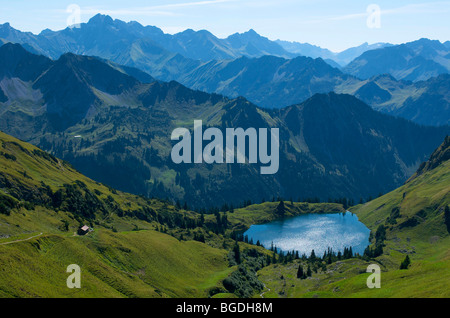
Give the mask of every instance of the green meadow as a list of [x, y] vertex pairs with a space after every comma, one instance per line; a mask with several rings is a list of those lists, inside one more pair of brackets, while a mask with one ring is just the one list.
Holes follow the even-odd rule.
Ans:
[[[237, 284], [254, 283], [257, 279], [264, 288], [253, 287], [253, 298], [340, 297], [449, 297], [450, 269], [450, 238], [444, 216], [450, 203], [450, 161], [434, 162], [415, 175], [403, 186], [374, 200], [349, 208], [374, 234], [381, 225], [386, 229], [382, 255], [374, 257], [360, 256], [336, 261], [317, 269], [306, 279], [297, 279], [297, 269], [305, 260], [295, 259], [288, 262], [269, 262], [274, 253], [261, 247], [238, 242], [243, 261], [236, 263], [236, 243], [231, 235], [241, 233], [252, 225], [307, 213], [328, 213], [345, 211], [340, 203], [304, 203], [285, 201], [281, 216], [278, 201], [251, 205], [226, 212], [227, 224], [225, 229], [218, 230], [218, 217], [224, 217], [225, 213], [201, 215], [196, 212], [181, 209], [166, 201], [146, 198], [114, 190], [80, 174], [67, 163], [13, 137], [0, 133], [0, 297], [205, 297], [226, 298], [235, 297], [240, 293], [227, 290], [227, 280]], [[370, 274], [366, 272], [368, 264], [378, 264], [381, 269], [381, 289], [369, 289], [365, 283]], [[66, 270], [71, 263], [81, 267], [81, 288], [68, 289], [66, 282], [69, 275]], [[89, 226], [94, 230], [83, 236], [77, 235], [77, 229], [83, 225]], [[406, 269], [398, 269], [407, 254], [412, 264]], [[448, 151], [447, 146], [439, 148], [435, 158], [445, 157], [438, 153]]]

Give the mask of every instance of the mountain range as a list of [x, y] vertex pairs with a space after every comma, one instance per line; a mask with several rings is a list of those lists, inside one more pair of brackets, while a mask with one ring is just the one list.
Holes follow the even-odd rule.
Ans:
[[[157, 199], [150, 199], [119, 191], [88, 178], [77, 171], [68, 163], [32, 145], [0, 132], [0, 297], [72, 297], [115, 298], [132, 297], [161, 298], [157, 302], [164, 303], [162, 298], [176, 297], [294, 297], [448, 297], [450, 221], [449, 216], [450, 138], [446, 137], [443, 142], [404, 185], [374, 200], [349, 208], [371, 230], [370, 243], [363, 255], [344, 257], [340, 254], [311, 257], [277, 254], [255, 243], [235, 240], [237, 229], [248, 229], [252, 224], [269, 222], [279, 218], [280, 205], [287, 217], [320, 213], [345, 213], [342, 204], [277, 201], [251, 205], [209, 215], [197, 213]], [[368, 289], [366, 283], [368, 276], [367, 267], [376, 264], [382, 269], [382, 288]], [[75, 264], [81, 271], [81, 288], [68, 288], [68, 264]], [[296, 274], [300, 266], [318, 267], [309, 274], [310, 278], [300, 279]], [[89, 227], [89, 232], [82, 236], [78, 231], [83, 226]], [[370, 252], [381, 247], [381, 252], [375, 255]], [[407, 267], [402, 267], [405, 257], [409, 260]]]
[[314, 58], [321, 58], [334, 67], [344, 67], [356, 58], [365, 52], [371, 50], [378, 49], [390, 46], [393, 46], [393, 44], [385, 43], [378, 43], [370, 44], [366, 42], [356, 47], [349, 48], [339, 53], [333, 52], [327, 49], [322, 48], [318, 46], [307, 43], [292, 42], [288, 41], [277, 40], [275, 41], [287, 51], [291, 53]]
[[[306, 43], [271, 40], [251, 30], [221, 39], [206, 30], [188, 30], [171, 35], [154, 26], [145, 26], [133, 21], [128, 23], [99, 14], [79, 26], [57, 31], [45, 30], [37, 35], [17, 30], [7, 23], [0, 25], [0, 297], [101, 297], [160, 298], [159, 303], [170, 297], [236, 298], [335, 297], [449, 297], [450, 234], [450, 43], [424, 39], [397, 45], [387, 43], [365, 44], [337, 53]], [[364, 254], [353, 253], [352, 248], [307, 255], [267, 247], [244, 234], [252, 226], [316, 213], [353, 218], [368, 228]], [[225, 136], [222, 141], [216, 134], [213, 142], [228, 141], [229, 128], [256, 129], [257, 142], [250, 136], [244, 139], [246, 153], [255, 146], [261, 155], [263, 129], [279, 129], [278, 148], [270, 141], [271, 156], [279, 149], [279, 168], [276, 174], [261, 174], [261, 164], [251, 163], [247, 154], [245, 163], [175, 163], [170, 154], [177, 141], [171, 139], [175, 128], [186, 128], [194, 136], [188, 145], [209, 144], [207, 136], [198, 139], [197, 120], [203, 123], [202, 129], [215, 128]], [[75, 266], [82, 270], [82, 288], [70, 288], [69, 268]], [[374, 265], [381, 269], [381, 288], [368, 288]], [[329, 236], [328, 224], [323, 224], [323, 236]]]
[[[275, 110], [262, 109], [241, 97], [232, 99], [219, 95], [192, 90], [176, 82], [153, 81], [146, 73], [97, 58], [66, 53], [56, 60], [30, 53], [19, 45], [9, 43], [0, 47], [0, 83], [3, 96], [0, 105], [0, 129], [19, 138], [30, 142], [72, 163], [78, 170], [92, 178], [116, 188], [133, 193], [185, 201], [198, 208], [232, 203], [237, 205], [247, 200], [257, 201], [268, 200], [278, 196], [298, 198], [318, 197], [323, 200], [342, 197], [354, 198], [374, 196], [388, 191], [403, 183], [449, 131], [448, 127], [422, 127], [406, 120], [381, 114], [351, 95], [330, 93], [314, 95], [303, 103]], [[202, 120], [205, 126], [224, 128], [235, 127], [280, 128], [280, 170], [276, 175], [260, 176], [258, 167], [248, 164], [209, 165], [205, 164], [174, 164], [170, 159], [171, 142], [169, 136], [175, 127], [191, 127], [194, 120]]]
[[[167, 58], [178, 55], [183, 57], [187, 60], [202, 61], [234, 59], [242, 56], [255, 57], [270, 55], [286, 57], [293, 57], [297, 55], [288, 52], [275, 42], [259, 35], [253, 30], [244, 33], [231, 35], [225, 39], [219, 39], [207, 30], [196, 31], [189, 29], [173, 35], [164, 33], [161, 29], [153, 26], [144, 26], [134, 21], [127, 23], [120, 20], [114, 20], [109, 16], [99, 14], [90, 19], [88, 23], [82, 23], [79, 28], [69, 28], [59, 31], [44, 30], [40, 34], [36, 35], [19, 31], [13, 28], [7, 23], [0, 26], [0, 38], [13, 42], [23, 44], [34, 53], [39, 53], [54, 59], [58, 58], [62, 54], [69, 52], [79, 54], [100, 56], [124, 64], [120, 59], [125, 58], [126, 54], [140, 47], [145, 55], [157, 54]], [[136, 61], [139, 57], [127, 56]], [[120, 44], [120, 52], [116, 51]]]
[[[154, 26], [144, 26], [134, 21], [127, 23], [117, 19], [113, 19], [109, 16], [99, 14], [90, 19], [88, 23], [82, 23], [79, 28], [69, 28], [59, 31], [44, 30], [38, 36], [28, 32], [21, 32], [11, 27], [9, 23], [0, 26], [0, 39], [22, 44], [33, 53], [40, 53], [54, 59], [67, 52], [89, 55], [97, 55], [114, 60], [112, 56], [105, 56], [106, 44], [122, 43], [122, 47], [135, 45], [140, 46], [144, 43], [148, 46], [149, 51], [154, 50], [161, 50], [161, 55], [173, 53], [179, 54], [188, 59], [204, 61], [236, 59], [243, 56], [250, 57], [260, 57], [266, 55], [270, 55], [287, 58], [292, 58], [298, 56], [321, 57], [343, 66], [367, 50], [380, 47], [388, 44], [377, 44], [369, 45], [365, 43], [360, 46], [346, 50], [338, 54], [322, 48], [304, 43], [288, 42], [278, 40], [272, 41], [260, 35], [252, 29], [246, 32], [233, 34], [223, 39], [218, 38], [206, 30], [195, 31], [191, 29], [172, 35], [164, 33], [161, 29]], [[90, 40], [83, 40], [83, 35], [89, 34]]]
[[[252, 29], [246, 32], [233, 34], [222, 40], [206, 30], [195, 31], [191, 29], [171, 35], [154, 26], [144, 26], [135, 21], [125, 22], [106, 15], [97, 14], [86, 23], [82, 23], [79, 27], [68, 28], [58, 31], [44, 30], [38, 35], [14, 29], [8, 22], [0, 26], [0, 39], [21, 44], [33, 53], [39, 53], [54, 59], [67, 52], [78, 54], [99, 56], [122, 64], [140, 63], [140, 53], [146, 56], [158, 56], [160, 61], [168, 62], [172, 59], [176, 59], [178, 63], [187, 64], [197, 61], [208, 62], [212, 60], [228, 60], [243, 57], [258, 57], [269, 55], [286, 58], [301, 56], [321, 58], [334, 67], [343, 67], [346, 72], [364, 79], [392, 71], [399, 74], [390, 74], [399, 79], [424, 80], [443, 72], [448, 73], [449, 65], [448, 59], [449, 49], [448, 42], [444, 43], [423, 39], [399, 45], [387, 43], [362, 44], [337, 53], [311, 44], [278, 40], [274, 41], [260, 35]], [[156, 75], [156, 66], [149, 66], [148, 72], [152, 67], [152, 74]], [[170, 80], [175, 78], [159, 78], [163, 80]], [[114, 50], [120, 46], [120, 52]], [[414, 69], [421, 62], [419, 69]], [[170, 64], [165, 67], [170, 71]], [[383, 58], [393, 54], [389, 59]], [[167, 75], [162, 71], [161, 76]], [[399, 71], [406, 68], [410, 70]]]
[[[225, 39], [219, 39], [207, 31], [188, 30], [172, 35], [166, 34], [157, 27], [142, 25], [136, 22], [126, 23], [104, 15], [96, 15], [87, 23], [81, 24], [80, 28], [69, 28], [59, 31], [44, 30], [38, 35], [18, 31], [7, 23], [0, 26], [0, 36], [3, 40], [22, 44], [28, 51], [55, 59], [68, 52], [97, 57], [149, 73], [148, 80], [138, 78], [146, 83], [153, 78], [164, 81], [175, 80], [190, 88], [224, 95], [231, 98], [242, 96], [259, 106], [270, 108], [279, 108], [302, 102], [317, 93], [327, 93], [331, 91], [351, 94], [363, 100], [377, 110], [414, 121], [419, 124], [436, 126], [449, 124], [449, 102], [448, 90], [442, 89], [448, 82], [448, 43], [424, 39], [400, 45], [381, 43], [372, 45], [366, 44], [342, 52], [337, 55], [330, 51], [306, 44], [271, 41], [252, 30], [234, 34]], [[344, 68], [329, 60], [334, 57], [338, 62], [354, 60]], [[383, 78], [382, 84], [378, 76]]]
[[386, 47], [365, 52], [343, 68], [343, 71], [359, 78], [365, 79], [382, 74], [389, 74], [399, 80], [407, 80], [414, 81], [427, 80], [442, 74], [448, 74], [450, 70], [450, 52], [447, 46], [439, 41], [422, 38], [419, 40], [399, 45]]
[[423, 125], [437, 126], [450, 124], [450, 99], [448, 85], [450, 74], [445, 73], [427, 80], [414, 82], [399, 80], [388, 74], [377, 75], [365, 80], [347, 74], [338, 69], [331, 66], [320, 58], [300, 57], [289, 59], [272, 56], [265, 56], [257, 58], [242, 57], [238, 59], [229, 61], [212, 61], [203, 65], [188, 73], [181, 73], [175, 80], [191, 88], [209, 92], [219, 93], [232, 98], [243, 96], [255, 104], [267, 108], [280, 108], [301, 102], [311, 97], [317, 93], [327, 93], [331, 91], [353, 95], [361, 99], [378, 111], [408, 119]]

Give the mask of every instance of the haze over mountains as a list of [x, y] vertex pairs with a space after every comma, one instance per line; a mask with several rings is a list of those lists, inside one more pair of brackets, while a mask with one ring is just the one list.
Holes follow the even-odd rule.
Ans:
[[414, 81], [425, 80], [446, 73], [450, 72], [450, 53], [447, 46], [436, 40], [421, 39], [419, 40], [403, 44], [364, 52], [359, 57], [355, 59], [342, 70], [348, 73], [354, 75], [360, 78], [365, 79], [379, 74], [388, 73], [399, 80], [407, 80]]
[[[201, 207], [228, 203], [238, 204], [246, 200], [258, 201], [279, 196], [298, 198], [318, 197], [324, 200], [341, 197], [364, 198], [386, 192], [403, 183], [449, 132], [449, 128], [421, 127], [408, 121], [381, 114], [351, 95], [317, 94], [300, 104], [276, 110], [263, 110], [243, 98], [230, 99], [220, 95], [191, 90], [176, 82], [151, 81], [150, 77], [138, 70], [124, 67], [96, 58], [67, 53], [55, 61], [28, 52], [19, 45], [9, 43], [0, 48], [0, 85], [3, 95], [0, 105], [0, 130], [35, 144], [70, 162], [78, 169], [90, 177], [119, 189], [139, 194], [177, 199]], [[221, 127], [266, 128], [276, 127], [280, 129], [280, 170], [276, 175], [260, 176], [258, 166], [249, 164], [213, 165], [204, 164], [176, 165], [170, 159], [171, 142], [169, 136], [175, 127], [190, 127], [196, 119], [202, 119], [205, 126]]]
[[[127, 23], [99, 14], [80, 27], [58, 31], [43, 30], [39, 35], [17, 31], [7, 23], [0, 26], [0, 39], [22, 44], [26, 50], [55, 59], [66, 52], [99, 57], [146, 72], [158, 80], [167, 81], [175, 80], [191, 88], [225, 95], [231, 98], [242, 96], [261, 107], [279, 108], [302, 102], [317, 93], [327, 93], [331, 91], [351, 94], [363, 100], [375, 109], [390, 114], [408, 119], [424, 125], [445, 125], [450, 123], [449, 89], [441, 89], [447, 84], [450, 64], [450, 44], [424, 39], [400, 45], [381, 43], [370, 45], [366, 43], [337, 54], [313, 45], [270, 40], [259, 35], [253, 30], [241, 34], [237, 33], [225, 39], [219, 39], [209, 32], [188, 30], [174, 35], [166, 34], [157, 27], [143, 26], [136, 22]], [[332, 66], [344, 65], [351, 62], [341, 69]], [[409, 79], [413, 82], [401, 82]], [[382, 74], [382, 85], [379, 79]]]
[[304, 56], [315, 58], [319, 58], [319, 57], [323, 59], [335, 67], [342, 67], [346, 65], [366, 51], [383, 48], [384, 47], [393, 46], [393, 44], [385, 43], [376, 43], [372, 44], [364, 43], [359, 46], [347, 49], [341, 52], [337, 53], [331, 51], [308, 43], [302, 43], [277, 40], [276, 43], [283, 47], [288, 52]]
[[[272, 41], [251, 30], [220, 39], [207, 31], [188, 30], [171, 36], [157, 28], [97, 15], [80, 27], [58, 31], [44, 30], [39, 36], [13, 29], [7, 22], [0, 27], [0, 297], [238, 297], [242, 298], [309, 297], [449, 297], [450, 272], [450, 73], [450, 43], [424, 39], [399, 45], [385, 43], [367, 44], [338, 53], [305, 43]], [[328, 248], [323, 257], [311, 251], [279, 251], [275, 237], [271, 249], [244, 232], [253, 225], [318, 213], [344, 213], [348, 211], [371, 231], [363, 254], [354, 253], [352, 236], [340, 247]], [[197, 146], [218, 144], [221, 149], [233, 130], [243, 129], [244, 134], [232, 140], [238, 145], [244, 140], [247, 163], [175, 163], [171, 154], [176, 141], [171, 138], [175, 128], [187, 128], [193, 137], [188, 143], [197, 159]], [[250, 149], [258, 151], [260, 163], [266, 145], [274, 158], [274, 139], [264, 145], [265, 128], [279, 130], [279, 168], [276, 174], [261, 174], [261, 167], [271, 164], [249, 163]], [[367, 289], [367, 267], [377, 263], [383, 272], [383, 288]], [[82, 288], [69, 289], [68, 263], [82, 268]], [[193, 127], [196, 120], [202, 120], [203, 129], [216, 127], [213, 141]], [[330, 239], [329, 224], [322, 224], [324, 239]], [[209, 157], [207, 149], [200, 157]]]

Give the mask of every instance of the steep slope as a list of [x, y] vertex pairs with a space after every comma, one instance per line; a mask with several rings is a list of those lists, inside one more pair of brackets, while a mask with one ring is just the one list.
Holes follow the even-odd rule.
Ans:
[[[444, 211], [450, 202], [450, 163], [448, 159], [449, 147], [449, 137], [447, 136], [444, 142], [433, 152], [428, 161], [424, 162], [413, 176], [401, 187], [383, 196], [354, 209], [363, 222], [374, 228], [380, 224], [384, 224], [387, 228], [386, 230], [388, 242], [387, 246], [392, 250], [401, 246], [410, 254], [414, 254], [414, 250], [421, 249], [421, 253], [427, 253], [422, 248], [428, 244], [432, 245], [441, 239], [448, 239], [448, 232], [445, 224]], [[414, 238], [414, 242], [410, 242], [406, 237]]]
[[0, 47], [0, 77], [15, 78], [15, 77], [20, 78], [25, 81], [33, 81], [45, 71], [49, 68], [52, 63], [50, 59], [40, 55], [35, 55], [28, 52], [19, 44], [8, 43]]
[[[421, 128], [411, 123], [379, 114], [351, 96], [319, 95], [301, 105], [284, 109], [279, 112], [268, 113], [241, 99], [229, 101], [218, 96], [214, 99], [203, 93], [195, 93], [174, 83], [155, 84], [149, 88], [144, 108], [131, 108], [120, 107], [108, 108], [72, 127], [61, 135], [46, 135], [36, 139], [40, 144], [71, 162], [83, 172], [95, 179], [131, 192], [166, 197], [176, 197], [198, 207], [230, 203], [237, 204], [249, 199], [256, 201], [276, 195], [298, 198], [319, 196], [323, 199], [347, 196], [355, 198], [373, 196], [386, 191], [403, 182], [432, 149], [433, 143], [445, 134], [446, 129]], [[226, 127], [279, 127], [281, 140], [280, 151], [280, 169], [277, 174], [265, 176], [259, 174], [258, 165], [174, 165], [170, 159], [171, 143], [168, 136], [175, 127], [192, 127], [193, 119], [202, 119], [205, 126]], [[168, 96], [159, 102], [156, 96]]]
[[397, 81], [390, 75], [385, 74], [376, 76], [364, 81], [352, 82], [348, 81], [334, 88], [336, 92], [341, 93], [352, 94], [370, 105], [376, 110], [389, 114], [410, 120], [422, 125], [437, 126], [450, 124], [450, 93], [448, 89], [450, 78], [450, 74], [442, 74], [424, 81], [419, 81], [414, 83], [407, 81]]
[[[372, 230], [372, 241], [375, 245], [376, 238], [382, 238], [382, 255], [374, 257], [365, 256], [349, 260], [342, 260], [326, 266], [326, 270], [313, 274], [311, 278], [303, 280], [295, 278], [298, 263], [281, 266], [268, 266], [257, 273], [268, 289], [265, 297], [278, 297], [285, 295], [289, 297], [368, 297], [399, 298], [421, 297], [446, 298], [450, 296], [448, 288], [450, 277], [448, 269], [450, 265], [450, 228], [449, 224], [450, 214], [450, 185], [449, 136], [445, 141], [421, 167], [414, 177], [398, 189], [367, 203], [350, 208], [351, 212], [356, 213], [359, 219]], [[381, 269], [381, 288], [368, 289], [366, 281], [370, 274], [365, 272], [370, 264], [378, 264]], [[408, 255], [411, 262], [407, 269], [400, 269], [400, 265]], [[274, 278], [284, 277], [283, 281]]]
[[[333, 94], [317, 95], [300, 105], [274, 111], [263, 110], [243, 98], [229, 99], [222, 96], [191, 90], [175, 82], [154, 82], [146, 84], [122, 72], [121, 68], [91, 57], [66, 54], [56, 61], [50, 61], [50, 67], [33, 82], [17, 78], [2, 78], [1, 86], [8, 100], [1, 104], [0, 129], [39, 146], [70, 162], [83, 173], [96, 180], [123, 191], [184, 201], [197, 208], [233, 204], [237, 205], [249, 200], [258, 201], [276, 196], [299, 198], [318, 197], [322, 199], [345, 197], [354, 198], [374, 196], [389, 191], [405, 181], [448, 131], [448, 127], [438, 128], [425, 128], [402, 120], [380, 115], [353, 97]], [[280, 169], [275, 175], [260, 175], [260, 164], [174, 164], [169, 156], [174, 143], [169, 139], [174, 128], [182, 127], [192, 128], [194, 120], [202, 120], [204, 125], [222, 128], [280, 128]], [[319, 70], [330, 68], [323, 61], [304, 58], [290, 63], [311, 63]]]
[[[64, 129], [84, 118], [88, 112], [93, 112], [93, 106], [102, 102], [96, 95], [97, 90], [109, 95], [119, 95], [132, 89], [141, 84], [138, 80], [111, 67], [95, 58], [83, 57], [68, 53], [63, 55], [38, 79], [34, 83], [33, 88], [40, 90], [46, 103], [47, 109], [47, 113], [53, 117], [53, 127], [58, 130]], [[63, 90], [61, 86], [68, 88]]]
[[[315, 158], [316, 162], [325, 167], [324, 174], [328, 176], [324, 178], [322, 187], [326, 187], [326, 179], [333, 179], [337, 182], [342, 182], [341, 188], [345, 189], [354, 183], [355, 187], [347, 192], [357, 193], [358, 189], [368, 188], [383, 188], [383, 183], [387, 182], [400, 183], [408, 177], [414, 171], [417, 164], [414, 153], [418, 151], [425, 151], [426, 146], [420, 150], [416, 148], [422, 141], [423, 135], [415, 133], [416, 128], [409, 122], [384, 115], [374, 111], [362, 102], [349, 95], [338, 95], [332, 93], [328, 94], [317, 95], [297, 106], [288, 107], [280, 111], [280, 116], [286, 124], [292, 140], [296, 142], [294, 147], [307, 152]], [[310, 178], [320, 180], [321, 175]], [[395, 166], [395, 170], [390, 170]]]
[[[65, 162], [31, 145], [0, 132], [0, 266], [0, 297], [45, 298], [124, 297], [160, 298], [173, 297], [206, 297], [226, 292], [224, 280], [238, 269], [229, 258], [230, 251], [235, 242], [233, 231], [247, 227], [252, 222], [276, 218], [276, 201], [264, 204], [265, 212], [257, 216], [249, 216], [246, 208], [236, 210], [227, 222], [226, 212], [214, 215], [203, 215], [173, 206], [164, 201], [149, 199], [117, 191], [82, 175]], [[324, 211], [343, 211], [341, 204], [329, 203], [318, 204], [296, 203], [287, 205], [286, 214], [320, 213]], [[261, 247], [240, 243], [243, 261], [256, 255], [263, 266], [268, 252]], [[69, 289], [65, 283], [70, 274], [67, 269], [72, 263], [81, 267], [81, 288]], [[77, 229], [87, 224], [91, 230], [85, 235], [77, 235]], [[220, 235], [215, 234], [220, 216], [227, 231], [222, 230]], [[248, 297], [253, 295], [248, 283], [243, 280], [237, 282], [247, 289]], [[227, 297], [236, 296], [228, 292]]]
[[[192, 212], [179, 210], [159, 200], [151, 200], [120, 192], [93, 181], [73, 169], [68, 163], [54, 157], [33, 146], [0, 132], [0, 262], [2, 270], [0, 274], [0, 297], [206, 297], [209, 288], [213, 287], [230, 272], [226, 258], [226, 252], [203, 243], [192, 241], [185, 232], [186, 242], [155, 230], [161, 227], [172, 227], [177, 218], [196, 222], [200, 216]], [[74, 263], [81, 267], [82, 289], [70, 289], [66, 287], [66, 267]], [[85, 223], [95, 230], [84, 237], [73, 234]]]
[[416, 172], [408, 181], [409, 182], [423, 174], [434, 169], [450, 160], [450, 137], [447, 136], [444, 141], [445, 142], [433, 152], [430, 157], [428, 161], [422, 163]]
[[[95, 107], [99, 107], [104, 103], [120, 103], [120, 98], [127, 99], [123, 95], [129, 93], [138, 86], [142, 85], [141, 81], [147, 83], [155, 82], [151, 76], [137, 69], [120, 66], [111, 62], [107, 62], [91, 57], [77, 56], [71, 53], [64, 54], [56, 62], [42, 56], [32, 54], [23, 49], [20, 45], [7, 43], [0, 48], [0, 76], [1, 80], [0, 87], [3, 87], [3, 92], [9, 96], [10, 103], [16, 103], [16, 107], [34, 115], [41, 114], [44, 108], [52, 125], [48, 129], [61, 130], [84, 118], [90, 112], [95, 112]], [[38, 106], [31, 110], [27, 110], [30, 100]], [[26, 135], [28, 131], [22, 131], [21, 137]], [[3, 103], [9, 98], [5, 96]]]
[[298, 57], [289, 60], [272, 56], [266, 56], [252, 59], [244, 57], [231, 61], [213, 61], [197, 68], [193, 71], [179, 78], [180, 82], [189, 87], [209, 92], [215, 92], [232, 97], [243, 96], [259, 106], [270, 108], [279, 108], [301, 102], [310, 97], [315, 93], [326, 93], [333, 90], [336, 86], [351, 78], [329, 65], [321, 59], [315, 59], [303, 57]]
[[417, 91], [422, 92], [421, 94], [414, 95], [406, 99], [402, 106], [390, 113], [393, 115], [408, 118], [418, 123], [428, 125], [450, 125], [450, 92], [448, 88], [450, 87], [450, 74], [442, 74], [437, 77], [415, 83], [415, 87]]

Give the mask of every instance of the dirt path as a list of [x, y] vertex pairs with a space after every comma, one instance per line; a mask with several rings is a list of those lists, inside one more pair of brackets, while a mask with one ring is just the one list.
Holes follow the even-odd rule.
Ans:
[[264, 283], [264, 288], [268, 290], [263, 292], [259, 295], [261, 296], [259, 297], [264, 298], [264, 294], [270, 291], [272, 289], [268, 288]]
[[15, 243], [26, 241], [40, 236], [44, 233], [41, 232], [40, 234], [24, 239], [12, 241], [8, 242], [0, 243], [0, 245], [5, 245]]

